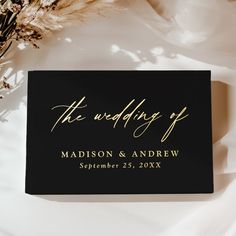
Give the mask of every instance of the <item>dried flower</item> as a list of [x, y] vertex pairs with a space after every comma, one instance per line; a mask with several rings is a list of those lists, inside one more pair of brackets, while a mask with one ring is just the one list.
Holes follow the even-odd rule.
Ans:
[[13, 13], [17, 13], [20, 12], [21, 8], [21, 5], [17, 4], [12, 4], [11, 8]]
[[49, 7], [50, 6], [58, 0], [41, 0], [40, 3], [42, 7]]
[[64, 27], [76, 21], [83, 21], [89, 16], [96, 14], [98, 14], [105, 9], [111, 6], [111, 1], [103, 0], [41, 0], [39, 1], [34, 1], [27, 7], [22, 9], [16, 20], [17, 25], [16, 29], [17, 33], [17, 40], [23, 39], [23, 41], [30, 43], [36, 44], [36, 41], [48, 36], [54, 31], [60, 30]]
[[[0, 87], [1, 91], [3, 89], [8, 89], [8, 91], [11, 87], [9, 83], [8, 84], [7, 79], [4, 75], [2, 79], [0, 79]], [[4, 98], [2, 97], [4, 96], [0, 94], [0, 99]]]
[[[3, 58], [11, 46], [13, 40], [21, 41], [27, 44], [31, 44], [34, 48], [39, 48], [38, 41], [50, 35], [54, 31], [60, 30], [66, 26], [76, 21], [83, 21], [88, 17], [95, 14], [99, 14], [109, 7], [111, 7], [111, 4], [117, 0], [0, 0], [0, 60]], [[10, 89], [11, 85], [5, 81], [7, 80], [4, 76], [0, 81], [0, 89]], [[0, 95], [0, 99], [4, 96]]]
[[11, 84], [7, 83], [7, 79], [4, 75], [3, 79], [0, 80], [0, 88], [10, 89], [10, 85]]

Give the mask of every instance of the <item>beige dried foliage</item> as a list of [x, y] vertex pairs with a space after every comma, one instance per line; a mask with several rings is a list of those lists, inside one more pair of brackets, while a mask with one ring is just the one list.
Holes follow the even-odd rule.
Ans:
[[[12, 0], [0, 0], [0, 62], [4, 59], [6, 54], [10, 49], [13, 41], [15, 40], [30, 44], [37, 48], [38, 48], [38, 41], [51, 35], [55, 31], [61, 30], [66, 26], [76, 23], [82, 22], [96, 15], [103, 15], [109, 9], [117, 9], [113, 3], [120, 1], [121, 0], [18, 0], [13, 2]], [[7, 82], [7, 78], [2, 76], [0, 79], [0, 91], [7, 90], [11, 88], [10, 84]], [[0, 94], [0, 99], [4, 97]]]
[[17, 36], [17, 40], [22, 40], [31, 43], [37, 47], [37, 41], [42, 38], [47, 37], [54, 31], [60, 30], [66, 26], [70, 25], [76, 22], [82, 22], [91, 17], [95, 15], [102, 15], [108, 8], [115, 7], [112, 3], [116, 2], [109, 0], [67, 0], [36, 0], [31, 2], [27, 7], [23, 8], [17, 17], [17, 25], [16, 30]]

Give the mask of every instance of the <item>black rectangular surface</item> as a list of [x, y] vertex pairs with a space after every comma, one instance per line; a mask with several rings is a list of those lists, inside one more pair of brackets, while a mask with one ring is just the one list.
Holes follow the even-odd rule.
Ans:
[[35, 194], [144, 194], [167, 193], [213, 193], [211, 114], [211, 92], [210, 71], [31, 71], [28, 75], [27, 145], [26, 180], [26, 193]]

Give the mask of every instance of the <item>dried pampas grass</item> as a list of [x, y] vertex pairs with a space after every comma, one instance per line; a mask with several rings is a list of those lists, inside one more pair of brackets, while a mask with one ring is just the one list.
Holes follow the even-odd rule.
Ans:
[[33, 44], [33, 46], [37, 47], [37, 41], [45, 37], [48, 37], [54, 31], [60, 30], [66, 26], [70, 25], [76, 22], [82, 22], [93, 15], [101, 15], [106, 9], [111, 7], [111, 3], [115, 1], [101, 0], [35, 0], [25, 8], [18, 14], [16, 22], [17, 24], [16, 30], [17, 36], [17, 40], [22, 40], [29, 43]]
[[[0, 65], [5, 55], [9, 50], [13, 41], [19, 41], [29, 45], [32, 45], [36, 48], [38, 48], [38, 41], [49, 36], [55, 31], [61, 30], [66, 26], [70, 25], [76, 22], [83, 22], [95, 15], [104, 15], [105, 10], [112, 8], [117, 0], [0, 0]], [[8, 89], [11, 87], [7, 82], [7, 78], [3, 77], [0, 77], [0, 91]], [[1, 94], [0, 98], [2, 98]]]

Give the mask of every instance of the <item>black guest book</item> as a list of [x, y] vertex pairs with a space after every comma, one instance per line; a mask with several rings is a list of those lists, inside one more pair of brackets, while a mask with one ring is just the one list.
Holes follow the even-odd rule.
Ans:
[[26, 182], [25, 192], [31, 194], [160, 194], [183, 193], [213, 193], [213, 186], [211, 108], [211, 90], [210, 71], [30, 71], [28, 75], [27, 143]]

